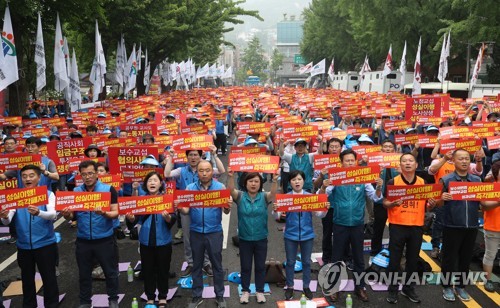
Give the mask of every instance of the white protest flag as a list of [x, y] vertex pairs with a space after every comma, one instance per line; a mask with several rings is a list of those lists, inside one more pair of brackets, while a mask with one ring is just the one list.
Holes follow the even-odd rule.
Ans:
[[332, 61], [330, 65], [328, 70], [328, 74], [331, 80], [333, 81], [335, 73], [334, 68], [334, 58], [332, 58]]
[[196, 78], [196, 66], [192, 59], [190, 60], [190, 64], [189, 73], [190, 83], [194, 83], [194, 82]]
[[208, 76], [209, 72], [209, 63], [206, 63], [204, 66], [199, 68], [196, 74], [196, 78], [204, 78]]
[[127, 84], [126, 82], [124, 93], [128, 93], [128, 92], [136, 87], [137, 67], [136, 52], [135, 45], [134, 43], [133, 48], [127, 63], [125, 72], [127, 77]]
[[146, 87], [148, 86], [150, 78], [150, 62], [148, 62], [148, 53], [146, 48], [145, 55], [145, 67], [143, 83]]
[[58, 13], [57, 15], [56, 28], [55, 38], [54, 53], [54, 64], [55, 86], [55, 90], [62, 92], [69, 84], [69, 80], [67, 72], [64, 49], [64, 40], [62, 34], [60, 22]]
[[447, 72], [446, 73], [444, 72], [446, 63], [447, 63], [446, 54], [446, 41], [447, 39], [446, 34], [445, 32], [443, 39], [439, 62], [438, 76], [437, 77], [440, 82], [443, 82], [445, 79]]
[[213, 65], [209, 67], [209, 70], [208, 77], [216, 77], [216, 70], [217, 72], [216, 64], [213, 64]]
[[392, 63], [392, 44], [391, 44], [387, 55], [383, 71], [382, 76], [384, 77], [388, 75], [392, 72], [393, 68]]
[[71, 62], [70, 71], [70, 76], [69, 78], [70, 82], [69, 86], [71, 99], [70, 100], [71, 112], [74, 112], [80, 109], [81, 99], [81, 92], [79, 80], [79, 75], [75, 51], [73, 48], [73, 53]]
[[[448, 34], [446, 47], [445, 54], [446, 58], [448, 59], [450, 56], [451, 37], [451, 29]], [[444, 73], [445, 78], [448, 73], [448, 60], [445, 61], [444, 72]]]
[[313, 62], [308, 63], [310, 64], [305, 65], [299, 69], [299, 74], [305, 74], [311, 72], [311, 70], [313, 66]]
[[139, 49], [137, 53], [136, 59], [137, 61], [137, 71], [140, 71], [142, 68], [142, 63], [141, 65], [142, 59], [142, 43], [140, 43]]
[[121, 86], [123, 85], [124, 79], [123, 73], [124, 67], [123, 51], [122, 50], [121, 42], [120, 41], [117, 43], [116, 60], [115, 77], [115, 81]]
[[220, 65], [222, 66], [218, 66], [216, 70], [216, 77], [217, 77], [221, 78], [224, 73], [224, 66]]
[[403, 52], [400, 65], [399, 70], [401, 73], [402, 74], [400, 84], [400, 88], [404, 91], [406, 72], [406, 40], [405, 42]]
[[35, 60], [34, 60], [37, 65], [36, 76], [36, 90], [41, 91], [45, 87], [46, 83], [46, 64], [44, 46], [42, 27], [41, 20], [41, 16], [38, 12], [38, 21], [37, 34], [35, 48]]
[[[69, 49], [67, 39], [68, 38], [64, 37], [64, 55], [66, 63], [67, 73], [69, 85], [70, 85], [70, 80], [71, 72], [70, 74], [71, 68], [71, 58], [69, 53]], [[71, 95], [70, 88], [69, 86], [65, 88], [64, 93], [64, 94], [66, 101], [70, 102], [71, 100]]]
[[232, 78], [232, 74], [233, 74], [232, 70], [232, 66], [230, 66], [223, 75], [222, 78], [223, 79], [228, 79]]
[[93, 65], [89, 80], [93, 85], [93, 102], [97, 101], [99, 95], [102, 91], [102, 89], [105, 85], [105, 80], [104, 76], [106, 73], [106, 64], [105, 60], [104, 53], [101, 41], [101, 37], [98, 28], [98, 23], [96, 19], [95, 32], [95, 56]]
[[469, 89], [472, 90], [472, 89], [475, 85], [477, 82], [478, 77], [482, 64], [485, 47], [485, 44], [483, 43], [478, 55], [474, 68], [471, 80], [470, 81]]
[[412, 95], [417, 94], [417, 95], [421, 94], [421, 64], [420, 60], [421, 44], [421, 37], [420, 37], [417, 51], [416, 56], [416, 58], [414, 66], [414, 77], [412, 91]]
[[371, 68], [369, 64], [369, 60], [366, 54], [364, 62], [362, 66], [359, 74], [360, 76], [360, 84], [359, 88], [361, 89], [362, 84], [363, 84], [365, 72], [371, 72]]
[[3, 52], [0, 52], [0, 91], [6, 88], [11, 84], [15, 82], [19, 79], [17, 59], [17, 55], [11, 19], [10, 15], [10, 11], [8, 5], [6, 7], [4, 18], [3, 30], [2, 35], [2, 42]]
[[311, 76], [315, 76], [317, 75], [324, 74], [325, 72], [326, 63], [326, 59], [323, 59], [315, 65], [313, 67], [311, 71]]

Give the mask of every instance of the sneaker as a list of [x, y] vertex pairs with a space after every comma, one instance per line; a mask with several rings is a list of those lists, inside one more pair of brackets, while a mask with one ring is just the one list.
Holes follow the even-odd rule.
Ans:
[[212, 268], [210, 264], [208, 264], [204, 266], [203, 269], [203, 273], [204, 271], [207, 275], [207, 276], [211, 277], [213, 276], [213, 272]]
[[181, 273], [181, 277], [187, 277], [191, 275], [193, 267], [190, 265], [188, 265], [185, 270]]
[[416, 303], [420, 303], [421, 301], [416, 293], [415, 293], [414, 289], [403, 289], [401, 292], [402, 295], [408, 298], [411, 302]]
[[256, 293], [257, 303], [262, 304], [266, 302], [266, 297], [265, 299], [264, 293], [260, 292], [258, 292]]
[[308, 300], [312, 300], [313, 298], [313, 294], [311, 290], [309, 289], [311, 288], [303, 288], [303, 293]]
[[188, 307], [191, 308], [196, 308], [203, 303], [203, 298], [199, 297], [194, 297]]
[[9, 240], [6, 242], [9, 244], [15, 244], [17, 242], [17, 238], [15, 236], [11, 236]]
[[448, 287], [443, 289], [443, 298], [448, 301], [453, 302], [456, 300], [455, 297], [455, 295], [452, 288], [450, 287]]
[[216, 303], [218, 308], [225, 308], [227, 307], [225, 299], [222, 297], [216, 297]]
[[386, 299], [388, 303], [395, 304], [398, 302], [398, 292], [389, 292], [389, 294]]
[[293, 298], [293, 294], [294, 292], [293, 287], [287, 287], [286, 291], [285, 292], [285, 300], [292, 300]]
[[440, 251], [441, 250], [437, 247], [433, 247], [432, 252], [431, 250], [430, 256], [435, 259], [438, 259]]
[[495, 288], [492, 280], [487, 280], [485, 284], [484, 285], [485, 290], [489, 292], [495, 292]]
[[182, 229], [178, 229], [178, 230], [175, 235], [174, 234], [175, 239], [181, 239], [183, 236], [183, 231]]
[[467, 291], [463, 288], [455, 287], [455, 292], [458, 297], [463, 301], [470, 301], [471, 299]]
[[248, 304], [249, 302], [249, 294], [250, 296], [249, 292], [245, 291], [243, 291], [241, 296], [240, 299], [240, 304]]

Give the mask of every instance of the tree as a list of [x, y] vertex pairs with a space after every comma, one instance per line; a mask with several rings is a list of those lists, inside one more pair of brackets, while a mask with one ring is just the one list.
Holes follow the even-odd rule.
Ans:
[[283, 63], [283, 57], [284, 59], [283, 53], [282, 55], [276, 47], [273, 51], [273, 53], [271, 59], [271, 63], [270, 67], [272, 72], [273, 72], [273, 80], [272, 80], [274, 83], [276, 76], [277, 72], [280, 68], [280, 67]]
[[265, 58], [263, 52], [264, 54], [262, 47], [258, 38], [254, 36], [244, 51], [244, 55], [241, 59], [243, 63], [243, 68], [247, 73], [247, 75], [252, 75], [260, 77], [262, 80], [266, 78], [266, 74], [264, 73], [264, 69], [268, 68], [268, 62]]

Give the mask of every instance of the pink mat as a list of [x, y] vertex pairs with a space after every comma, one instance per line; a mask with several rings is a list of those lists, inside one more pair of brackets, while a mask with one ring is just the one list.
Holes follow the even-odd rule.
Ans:
[[[297, 291], [303, 291], [303, 281], [299, 279], [294, 279], [294, 290]], [[317, 290], [318, 281], [316, 280], [311, 280], [309, 286], [309, 287], [312, 292], [316, 292]], [[285, 288], [286, 290], [286, 287]]]
[[[106, 294], [96, 294], [91, 297], [92, 302], [92, 306], [95, 307], [107, 307], [109, 306], [109, 302], [108, 295]], [[118, 303], [120, 303], [124, 297], [124, 294], [118, 294]]]
[[[207, 299], [215, 298], [216, 296], [213, 286], [205, 286], [203, 289], [202, 298]], [[225, 285], [224, 297], [227, 298], [230, 296], [230, 289], [229, 285]]]
[[[175, 288], [169, 289], [167, 295], [167, 301], [170, 301], [173, 297], [177, 291], [178, 288], [177, 287]], [[140, 298], [144, 300], [145, 301], [147, 301], [147, 297], [146, 297], [145, 293], [143, 293]], [[155, 301], [158, 301], [158, 292], [156, 289], [156, 296]]]

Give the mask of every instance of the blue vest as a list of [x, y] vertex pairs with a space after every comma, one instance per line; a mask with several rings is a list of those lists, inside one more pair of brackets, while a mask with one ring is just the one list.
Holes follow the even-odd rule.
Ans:
[[[222, 226], [221, 222], [222, 218], [222, 208], [190, 208], [189, 214], [191, 219], [190, 230], [195, 232], [202, 233], [207, 233], [222, 232]], [[208, 190], [220, 190], [225, 189], [225, 186], [219, 182], [212, 180], [212, 181]], [[197, 181], [186, 186], [186, 190], [198, 191], [202, 191], [199, 181]]]
[[[478, 212], [480, 208], [480, 201], [472, 201], [452, 200], [450, 201], [445, 201], [443, 207], [443, 225], [448, 227], [469, 228], [479, 228], [478, 218], [479, 218]], [[442, 177], [443, 187], [444, 191], [448, 191], [450, 181], [451, 182], [460, 182], [463, 180], [455, 171]], [[481, 182], [481, 179], [477, 176], [468, 174], [465, 182]]]
[[152, 215], [144, 215], [139, 217], [138, 222], [141, 226], [139, 237], [139, 241], [142, 245], [149, 246], [149, 239], [152, 219], [155, 219], [156, 235], [156, 246], [163, 246], [168, 244], [172, 242], [171, 232], [166, 222], [161, 214], [156, 214]]
[[179, 190], [185, 190], [188, 185], [198, 181], [198, 174], [196, 170], [193, 172], [190, 166], [188, 165], [187, 165], [181, 168], [180, 176], [176, 181], [176, 188]]
[[344, 226], [358, 226], [364, 224], [364, 218], [366, 202], [365, 184], [357, 184], [353, 185], [349, 185], [335, 186], [332, 192], [328, 197], [328, 199], [333, 209], [333, 223]]
[[[44, 176], [46, 175], [41, 174], [40, 177], [39, 186], [47, 186], [48, 191], [52, 191], [52, 185], [51, 187], [52, 180], [48, 177]], [[46, 156], [42, 156], [42, 163], [46, 168], [47, 172], [48, 170], [49, 164], [51, 160]], [[18, 188], [24, 188], [21, 177], [21, 173], [20, 170], [17, 172]]]
[[[37, 249], [43, 247], [56, 243], [56, 240], [52, 220], [47, 220], [30, 214], [26, 207], [21, 209], [17, 209], [14, 217], [14, 221], [17, 231], [18, 238], [16, 244], [18, 248], [29, 250]], [[47, 209], [46, 205], [38, 206], [41, 211], [46, 211]], [[53, 192], [48, 192], [49, 197]]]
[[[315, 237], [312, 218], [313, 212], [287, 212], [286, 217], [286, 224], [284, 236], [287, 239], [297, 241], [304, 241], [312, 239]], [[305, 195], [310, 193], [304, 192]]]
[[256, 241], [266, 239], [268, 235], [268, 214], [266, 200], [264, 192], [259, 192], [256, 196], [254, 200], [251, 199], [247, 192], [243, 192], [237, 206], [238, 216], [238, 234], [239, 238], [245, 241]]
[[[77, 222], [77, 238], [88, 240], [92, 240], [105, 238], [114, 235], [113, 219], [109, 219], [102, 216], [89, 211], [90, 212], [73, 212], [76, 216]], [[96, 184], [95, 188], [93, 192], [110, 192], [111, 185], [103, 184], [99, 179]], [[76, 192], [86, 192], [84, 183], [73, 190]]]
[[312, 179], [313, 177], [313, 168], [310, 162], [309, 158], [309, 154], [305, 154], [300, 158], [296, 155], [298, 154], [294, 154], [293, 153], [292, 158], [290, 165], [290, 171], [299, 170], [303, 171], [305, 175], [304, 184], [303, 189], [305, 190], [312, 191], [313, 185]]

